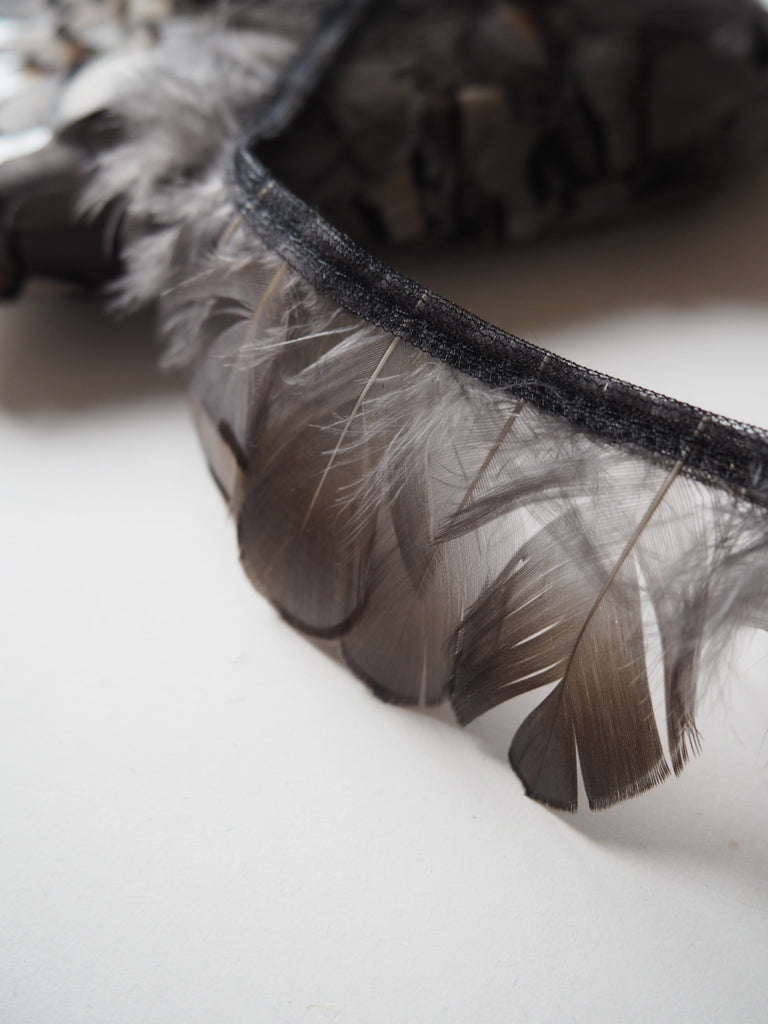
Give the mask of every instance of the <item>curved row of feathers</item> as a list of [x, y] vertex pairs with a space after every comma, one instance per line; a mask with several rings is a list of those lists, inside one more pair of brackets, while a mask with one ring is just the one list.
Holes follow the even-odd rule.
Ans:
[[[544, 698], [515, 734], [509, 756], [529, 795], [556, 808], [576, 808], [579, 770], [591, 807], [604, 807], [648, 788], [682, 767], [698, 741], [694, 718], [699, 678], [740, 626], [765, 627], [768, 604], [767, 510], [687, 476], [683, 459], [674, 464], [597, 439], [501, 390], [492, 390], [340, 308], [260, 243], [235, 210], [226, 185], [233, 135], [244, 110], [265, 93], [296, 46], [286, 34], [231, 32], [198, 22], [152, 52], [130, 90], [113, 91], [106, 106], [123, 131], [119, 143], [97, 154], [82, 202], [90, 211], [118, 203], [129, 240], [119, 299], [129, 307], [161, 297], [162, 326], [169, 338], [168, 361], [189, 371], [197, 423], [210, 465], [236, 521], [242, 561], [251, 580], [295, 626], [313, 636], [336, 639], [347, 663], [381, 698], [403, 704], [434, 704], [449, 698], [462, 724], [519, 694], [539, 688]], [[651, 694], [657, 679], [664, 697]]]
[[642, 791], [670, 774], [649, 689], [654, 658], [662, 662], [667, 741], [673, 768], [679, 772], [698, 741], [694, 721], [699, 663], [706, 645], [708, 663], [740, 624], [762, 625], [768, 596], [765, 511], [685, 476], [682, 463], [669, 465], [601, 442], [501, 391], [490, 390], [395, 337], [352, 317], [323, 297], [239, 226], [166, 301], [166, 321], [176, 341], [175, 358], [190, 367], [199, 429], [212, 470], [236, 518], [242, 562], [252, 582], [299, 628], [316, 637], [337, 638], [348, 665], [383, 699], [404, 704], [435, 704], [449, 697], [462, 724], [526, 690], [545, 688], [546, 697], [517, 731], [509, 755], [529, 794], [557, 808], [577, 806], [577, 761], [591, 807], [602, 807]]

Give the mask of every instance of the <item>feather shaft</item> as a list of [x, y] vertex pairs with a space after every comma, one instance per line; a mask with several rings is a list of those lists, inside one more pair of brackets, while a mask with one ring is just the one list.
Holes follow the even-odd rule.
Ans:
[[243, 224], [243, 217], [242, 213], [238, 213], [230, 222], [227, 228], [223, 234], [217, 246], [217, 252], [223, 252], [229, 244], [238, 228]]
[[302, 531], [306, 528], [324, 485], [347, 435], [351, 425], [375, 383], [385, 368], [397, 346], [402, 339], [396, 336], [389, 345], [364, 387], [345, 423], [336, 444], [324, 469], [323, 473], [311, 500], [302, 524]]
[[267, 304], [277, 290], [287, 270], [287, 264], [283, 262], [272, 278], [256, 306], [250, 319], [243, 344], [246, 345], [250, 338]]
[[[563, 745], [576, 743], [591, 807], [603, 807], [658, 783], [670, 773], [663, 756], [653, 714], [645, 667], [636, 651], [643, 652], [643, 629], [639, 614], [640, 600], [634, 573], [626, 575], [627, 561], [680, 475], [690, 448], [707, 425], [708, 417], [703, 416], [687, 450], [671, 468], [615, 562], [596, 599], [592, 603], [571, 647], [562, 680], [547, 699], [545, 715], [541, 706], [521, 725], [510, 750], [510, 761], [531, 794], [559, 806], [570, 806], [570, 796], [575, 795], [575, 780], [564, 781], [575, 765], [574, 754]], [[598, 616], [603, 651], [621, 651], [628, 662], [617, 665], [611, 685], [607, 690], [593, 674], [602, 672], [599, 660], [582, 649]], [[606, 598], [622, 574], [625, 578], [621, 617], [611, 608], [605, 609]], [[585, 710], [596, 701], [592, 694], [601, 695], [601, 708]], [[601, 729], [595, 731], [595, 722], [603, 720]], [[565, 792], [571, 795], [563, 802]]]
[[[454, 513], [454, 517], [459, 515], [469, 502], [481, 479], [498, 453], [524, 406], [525, 400], [519, 399], [497, 438], [461, 499]], [[447, 540], [447, 537], [440, 537], [435, 544], [433, 552], [416, 589], [413, 600], [418, 598], [423, 588], [429, 574]]]

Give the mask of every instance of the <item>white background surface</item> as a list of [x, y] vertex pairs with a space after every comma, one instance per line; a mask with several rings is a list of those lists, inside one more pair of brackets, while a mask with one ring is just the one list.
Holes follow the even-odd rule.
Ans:
[[[680, 779], [611, 811], [564, 816], [527, 801], [506, 762], [506, 745], [528, 705], [509, 708], [462, 731], [443, 713], [428, 714], [381, 705], [351, 676], [284, 625], [247, 583], [237, 563], [234, 533], [197, 448], [180, 386], [156, 373], [149, 318], [114, 326], [83, 298], [38, 287], [0, 313], [0, 1022], [11, 1024], [205, 1024], [223, 1022], [398, 1024], [402, 1022], [765, 1022], [768, 1012], [768, 648], [755, 642], [741, 650], [726, 681], [714, 690], [700, 720], [705, 750]], [[661, 221], [516, 252], [450, 252], [406, 261], [411, 272], [520, 334], [604, 370], [768, 427], [767, 173]]]

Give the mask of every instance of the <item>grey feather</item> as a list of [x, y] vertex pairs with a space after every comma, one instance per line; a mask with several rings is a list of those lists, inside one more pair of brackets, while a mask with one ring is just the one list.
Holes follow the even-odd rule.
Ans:
[[[506, 394], [487, 389], [428, 356], [339, 310], [239, 227], [195, 279], [166, 298], [167, 322], [184, 321], [184, 358], [196, 382], [217, 375], [220, 315], [232, 315], [232, 290], [251, 295], [226, 337], [243, 339], [236, 357], [239, 386], [249, 393], [250, 422], [244, 426], [225, 393], [202, 389], [198, 396], [219, 429], [203, 437], [213, 465], [233, 435], [238, 437], [241, 480], [229, 493], [246, 571], [289, 619], [310, 633], [337, 637], [347, 663], [381, 696], [397, 703], [435, 703], [449, 694], [460, 721], [466, 722], [519, 693], [540, 688], [548, 695], [518, 731], [509, 754], [530, 795], [557, 807], [575, 808], [578, 767], [592, 807], [602, 807], [646, 789], [670, 774], [661, 736], [665, 734], [675, 772], [698, 742], [694, 723], [700, 676], [741, 625], [766, 625], [768, 534], [765, 510], [687, 475], [685, 467], [602, 442]], [[666, 722], [655, 721], [648, 661], [657, 658], [665, 681]], [[279, 294], [262, 306], [259, 300], [279, 272]], [[647, 607], [655, 618], [660, 651], [645, 622]], [[259, 331], [248, 329], [258, 308]]]
[[[608, 443], [502, 389], [493, 389], [339, 307], [259, 241], [235, 209], [225, 182], [235, 136], [295, 50], [313, 5], [287, 3], [229, 26], [214, 11], [197, 18], [169, 17], [138, 65], [118, 46], [105, 57], [121, 84], [83, 107], [83, 83], [99, 69], [88, 64], [69, 81], [60, 97], [56, 142], [75, 163], [74, 182], [83, 216], [112, 210], [126, 267], [115, 293], [123, 308], [159, 300], [169, 363], [188, 373], [199, 431], [209, 464], [236, 521], [242, 562], [251, 580], [293, 624], [309, 634], [334, 639], [347, 663], [381, 698], [401, 704], [433, 704], [449, 697], [462, 724], [524, 692], [540, 689], [544, 698], [513, 738], [509, 758], [531, 796], [555, 807], [575, 808], [579, 770], [591, 806], [603, 807], [653, 786], [670, 774], [664, 743], [676, 773], [698, 744], [695, 715], [699, 692], [724, 648], [741, 627], [765, 628], [768, 618], [768, 525], [765, 508], [691, 474], [684, 455], [675, 462], [634, 447]], [[663, 679], [663, 715], [657, 720], [650, 687], [657, 674]], [[430, 301], [425, 292], [408, 312], [417, 325]]]

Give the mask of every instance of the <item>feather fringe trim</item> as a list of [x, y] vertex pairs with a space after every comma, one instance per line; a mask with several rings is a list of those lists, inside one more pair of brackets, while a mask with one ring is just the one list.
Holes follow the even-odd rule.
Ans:
[[[198, 427], [211, 469], [236, 519], [242, 562], [250, 578], [288, 619], [309, 635], [334, 639], [347, 663], [381, 697], [394, 703], [428, 705], [449, 698], [462, 724], [522, 693], [540, 689], [543, 700], [521, 725], [510, 747], [510, 760], [530, 796], [557, 808], [576, 808], [579, 771], [591, 807], [603, 807], [647, 789], [681, 768], [698, 745], [695, 716], [700, 682], [739, 627], [765, 627], [768, 604], [768, 511], [689, 473], [684, 452], [677, 462], [599, 438], [501, 388], [492, 389], [394, 335], [343, 310], [257, 240], [229, 199], [224, 181], [234, 135], [249, 109], [264, 96], [296, 46], [292, 32], [235, 31], [197, 20], [179, 48], [170, 35], [154, 49], [137, 88], [107, 97], [95, 114], [118, 134], [116, 145], [95, 147], [83, 209], [118, 208], [128, 267], [117, 296], [124, 307], [151, 301], [161, 294], [169, 361], [190, 375]], [[427, 311], [432, 297], [424, 291], [409, 311], [414, 322]], [[704, 436], [711, 425], [703, 413], [697, 431]], [[651, 688], [658, 677], [664, 690], [655, 701]]]
[[[449, 697], [461, 724], [524, 692], [540, 688], [544, 698], [514, 736], [509, 759], [530, 795], [556, 808], [576, 808], [579, 769], [591, 807], [601, 808], [643, 791], [681, 769], [699, 743], [694, 718], [700, 678], [740, 626], [765, 625], [768, 602], [768, 527], [765, 510], [687, 475], [684, 459], [673, 463], [602, 441], [502, 390], [490, 389], [395, 337], [346, 313], [255, 240], [231, 209], [231, 228], [189, 281], [167, 296], [163, 309], [174, 361], [190, 370], [197, 420], [209, 462], [236, 520], [242, 561], [251, 580], [293, 624], [310, 635], [336, 639], [349, 666], [383, 699], [402, 704], [435, 704]], [[662, 720], [657, 720], [650, 682], [663, 677]]]

